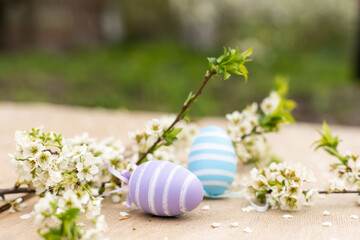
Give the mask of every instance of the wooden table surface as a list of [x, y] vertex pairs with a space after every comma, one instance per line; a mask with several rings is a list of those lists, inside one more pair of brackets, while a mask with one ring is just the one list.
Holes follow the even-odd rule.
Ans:
[[[355, 203], [356, 195], [351, 194], [347, 195], [341, 195], [329, 195], [319, 201], [312, 207], [303, 207], [301, 211], [291, 213], [293, 219], [285, 219], [281, 216], [290, 213], [277, 210], [270, 210], [264, 213], [253, 212], [244, 212], [240, 210], [250, 204], [244, 199], [204, 200], [197, 209], [182, 216], [171, 218], [154, 217], [138, 210], [129, 210], [120, 204], [115, 204], [105, 199], [102, 211], [110, 228], [103, 237], [113, 239], [201, 239], [319, 239], [360, 239], [360, 219], [352, 219], [348, 216], [353, 214], [360, 215], [360, 207]], [[0, 103], [0, 188], [11, 187], [16, 180], [16, 175], [11, 168], [8, 154], [15, 150], [14, 134], [15, 130], [23, 130], [42, 125], [46, 130], [60, 132], [69, 137], [85, 132], [100, 139], [110, 136], [115, 136], [121, 138], [125, 144], [127, 140], [127, 132], [143, 127], [144, 123], [151, 118], [161, 116], [161, 113], [146, 113], [77, 108], [52, 105]], [[296, 162], [302, 162], [306, 167], [314, 172], [317, 179], [315, 186], [321, 189], [326, 180], [332, 176], [328, 171], [328, 165], [335, 160], [320, 151], [315, 153], [310, 146], [312, 142], [318, 138], [315, 129], [320, 129], [320, 124], [296, 123], [298, 124], [283, 127], [280, 133], [268, 135], [268, 137], [273, 153], [287, 161]], [[40, 239], [37, 234], [37, 226], [33, 222], [33, 218], [22, 220], [20, 216], [32, 211], [33, 204], [37, 201], [36, 197], [28, 201], [28, 206], [21, 212], [15, 213], [5, 212], [0, 214], [0, 239]], [[341, 144], [340, 149], [360, 153], [360, 128], [354, 127], [332, 126], [334, 133], [340, 136], [344, 140]], [[226, 123], [224, 119], [218, 118], [204, 118], [197, 123], [202, 126], [213, 124], [224, 127]], [[239, 166], [239, 179], [247, 175], [251, 167]], [[118, 219], [120, 210], [130, 213], [131, 218], [123, 221]], [[221, 222], [221, 227], [213, 229], [209, 226], [214, 222]], [[327, 221], [332, 222], [332, 227], [325, 227], [321, 224]], [[254, 231], [248, 234], [242, 230], [248, 226]], [[239, 222], [239, 227], [230, 227], [230, 223], [235, 221]], [[210, 210], [206, 211], [200, 209], [205, 205], [210, 205]], [[324, 210], [330, 211], [330, 216], [321, 215]]]

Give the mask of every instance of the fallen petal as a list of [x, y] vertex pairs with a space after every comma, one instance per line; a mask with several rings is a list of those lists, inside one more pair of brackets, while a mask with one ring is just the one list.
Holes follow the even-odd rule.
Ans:
[[233, 227], [238, 227], [239, 225], [239, 223], [238, 222], [237, 222], [230, 223], [230, 226]]
[[250, 227], [246, 227], [246, 228], [242, 230], [247, 233], [252, 233], [253, 231]]
[[251, 206], [249, 206], [241, 209], [243, 210], [241, 211], [245, 212], [249, 212], [255, 209]]
[[322, 226], [329, 227], [333, 226], [332, 225], [332, 223], [330, 222], [324, 222], [323, 221]]
[[329, 216], [330, 214], [330, 212], [325, 210], [326, 211], [323, 211], [322, 215], [325, 216]]
[[221, 224], [222, 223], [215, 222], [211, 224], [211, 228], [216, 228], [220, 226]]
[[208, 205], [203, 206], [201, 209], [204, 210], [210, 210], [210, 206]]
[[120, 216], [124, 217], [129, 216], [129, 214], [125, 212], [120, 212], [120, 214], [119, 212]]
[[27, 219], [31, 218], [32, 215], [30, 214], [25, 214], [19, 217], [22, 219]]
[[286, 215], [281, 216], [286, 219], [293, 218], [293, 216], [288, 214], [284, 214]]

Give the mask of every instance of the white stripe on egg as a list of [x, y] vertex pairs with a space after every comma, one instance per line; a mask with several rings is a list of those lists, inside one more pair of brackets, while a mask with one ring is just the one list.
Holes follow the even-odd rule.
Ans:
[[193, 180], [195, 176], [191, 174], [189, 174], [183, 183], [182, 186], [180, 194], [180, 199], [179, 203], [180, 207], [180, 212], [181, 210], [184, 214], [187, 210], [186, 209], [186, 194], [188, 190], [188, 188], [190, 184]]
[[152, 176], [151, 180], [150, 180], [148, 196], [148, 203], [150, 210], [153, 214], [158, 215], [158, 214], [155, 207], [155, 191], [160, 173], [161, 173], [161, 171], [167, 163], [165, 160], [164, 162], [159, 165], [155, 170], [154, 174]]
[[193, 172], [196, 176], [209, 175], [220, 175], [225, 176], [232, 177], [234, 178], [236, 174], [225, 170], [215, 169], [202, 169], [204, 170], [200, 170]]
[[217, 186], [230, 187], [230, 184], [226, 183], [228, 182], [218, 181], [201, 181], [204, 187], [205, 186]]
[[150, 165], [149, 162], [144, 163], [145, 165], [142, 170], [138, 176], [138, 179], [136, 183], [135, 198], [135, 203], [139, 208], [143, 210], [142, 206], [141, 208], [139, 197], [140, 193], [140, 184], [145, 171], [148, 166]]
[[229, 140], [229, 139], [228, 135], [224, 132], [216, 131], [207, 131], [205, 132], [201, 132], [197, 135], [197, 139], [199, 137], [217, 137]]
[[200, 150], [205, 150], [210, 149], [219, 150], [228, 151], [233, 153], [234, 151], [234, 147], [232, 145], [230, 146], [222, 144], [210, 143], [200, 143], [192, 146], [191, 150], [193, 151]]
[[221, 161], [228, 162], [236, 164], [237, 160], [236, 161], [236, 157], [226, 155], [214, 154], [198, 154], [191, 156], [189, 159], [189, 163], [196, 161], [209, 160], [216, 160]]
[[163, 206], [164, 212], [167, 216], [171, 216], [168, 209], [168, 194], [169, 188], [172, 182], [174, 176], [176, 172], [180, 167], [181, 166], [175, 166], [177, 167], [173, 168], [169, 175], [167, 180], [166, 183], [163, 194]]

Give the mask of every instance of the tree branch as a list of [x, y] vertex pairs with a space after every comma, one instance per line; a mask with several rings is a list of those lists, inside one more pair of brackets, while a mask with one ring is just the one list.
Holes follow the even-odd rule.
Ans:
[[142, 153], [140, 157], [136, 163], [138, 165], [144, 160], [147, 155], [148, 154], [152, 152], [155, 148], [161, 141], [164, 135], [170, 130], [182, 119], [185, 112], [195, 100], [201, 93], [205, 86], [208, 82], [211, 77], [217, 73], [216, 69], [214, 69], [209, 73], [208, 71], [204, 78], [202, 84], [196, 93], [193, 97], [191, 97], [189, 101], [184, 103], [179, 113], [178, 113], [176, 118], [169, 127], [165, 130], [163, 134], [157, 138], [157, 139], [154, 143], [146, 152]]

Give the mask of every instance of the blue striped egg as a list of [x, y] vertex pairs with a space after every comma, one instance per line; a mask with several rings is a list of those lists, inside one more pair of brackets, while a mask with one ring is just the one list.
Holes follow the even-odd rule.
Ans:
[[194, 209], [199, 205], [203, 198], [203, 188], [199, 179], [187, 169], [177, 164], [166, 161], [153, 160], [144, 163], [137, 167], [130, 177], [129, 186], [129, 192], [131, 200], [140, 209], [148, 213], [160, 216], [174, 216], [183, 214]]
[[237, 160], [233, 144], [226, 132], [221, 128], [214, 126], [208, 126], [201, 130], [196, 137], [191, 147], [188, 163], [189, 170], [195, 174], [200, 180], [203, 185], [205, 191], [208, 195], [213, 196], [219, 195], [225, 192], [231, 185], [235, 177], [237, 166]]

